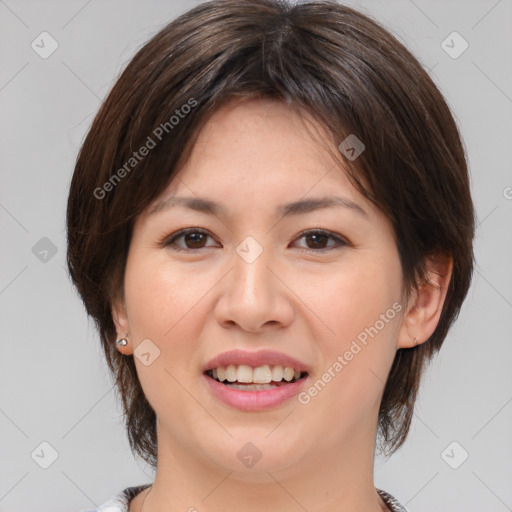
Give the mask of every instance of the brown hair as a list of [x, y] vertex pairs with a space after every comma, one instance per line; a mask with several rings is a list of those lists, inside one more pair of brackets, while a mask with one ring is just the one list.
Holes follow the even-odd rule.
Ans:
[[426, 342], [413, 348], [398, 350], [387, 381], [379, 413], [380, 446], [391, 454], [406, 440], [423, 367], [440, 348], [468, 293], [473, 269], [474, 213], [464, 150], [454, 119], [438, 88], [411, 53], [389, 33], [368, 16], [329, 0], [290, 4], [281, 0], [214, 0], [196, 6], [167, 25], [139, 50], [116, 82], [94, 120], [78, 156], [70, 189], [67, 213], [69, 271], [88, 312], [97, 325], [105, 355], [123, 403], [130, 448], [154, 467], [157, 459], [156, 415], [141, 389], [133, 359], [122, 355], [115, 347], [116, 332], [111, 313], [112, 300], [122, 296], [124, 271], [134, 219], [161, 193], [185, 161], [200, 130], [212, 112], [229, 99], [250, 97], [274, 98], [312, 116], [330, 133], [336, 146], [350, 134], [355, 134], [367, 147], [357, 160], [344, 159], [344, 167], [352, 182], [388, 216], [393, 226], [402, 267], [406, 295], [426, 279], [425, 256], [441, 250], [453, 257], [453, 271], [437, 329]]

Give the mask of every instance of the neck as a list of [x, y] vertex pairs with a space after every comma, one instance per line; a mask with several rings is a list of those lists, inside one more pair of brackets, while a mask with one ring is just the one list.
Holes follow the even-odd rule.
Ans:
[[283, 470], [276, 471], [257, 465], [244, 471], [234, 471], [220, 468], [203, 454], [192, 453], [177, 442], [158, 425], [158, 462], [154, 484], [149, 493], [145, 493], [143, 512], [212, 512], [242, 509], [246, 512], [259, 512], [263, 510], [282, 512], [305, 510], [309, 512], [380, 512], [388, 510], [374, 488], [373, 482], [375, 431], [365, 432], [359, 429], [341, 439], [337, 449], [316, 453], [314, 449], [314, 440], [306, 440], [312, 447], [309, 457], [301, 459], [300, 467], [293, 465]]

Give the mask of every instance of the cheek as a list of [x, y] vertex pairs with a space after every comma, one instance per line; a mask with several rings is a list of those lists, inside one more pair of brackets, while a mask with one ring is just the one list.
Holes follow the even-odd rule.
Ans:
[[191, 281], [191, 275], [174, 268], [164, 261], [161, 254], [145, 255], [142, 251], [132, 253], [128, 259], [125, 278], [125, 292], [128, 314], [131, 326], [138, 331], [140, 335], [162, 339], [171, 334], [180, 321], [190, 313], [198, 299], [197, 295], [201, 292], [196, 285], [195, 281]]
[[[399, 262], [393, 258], [360, 257], [356, 255], [328, 273], [318, 274], [303, 274], [297, 293], [305, 305], [309, 306], [325, 329], [326, 337], [329, 341], [330, 352], [343, 348], [344, 344], [354, 338], [365, 329], [373, 325], [400, 299], [401, 289], [401, 271]], [[387, 326], [396, 324], [396, 320], [386, 324], [386, 331], [390, 331]], [[393, 309], [391, 321], [397, 318]]]
[[[128, 317], [135, 344], [149, 338], [160, 350], [159, 358], [153, 363], [155, 369], [166, 369], [179, 378], [189, 378], [191, 374], [197, 373], [197, 352], [202, 330], [208, 314], [208, 293], [219, 279], [213, 270], [206, 272], [170, 262], [164, 251], [156, 253], [141, 248], [130, 253], [127, 263], [125, 278], [125, 295]], [[145, 371], [141, 365], [139, 370]]]
[[159, 416], [165, 416], [170, 405], [191, 419], [198, 414], [197, 408], [179, 383], [187, 380], [193, 372], [197, 372], [196, 361], [193, 356], [196, 350], [195, 340], [199, 338], [195, 330], [200, 324], [192, 321], [195, 311], [194, 306], [205, 291], [196, 289], [190, 282], [190, 277], [163, 261], [162, 255], [147, 254], [141, 249], [130, 253], [127, 263], [125, 277], [125, 296], [128, 316], [134, 342], [136, 346], [149, 339], [159, 349], [150, 348], [152, 361], [148, 366], [136, 357], [135, 360], [138, 376], [147, 399]]
[[[339, 423], [354, 422], [372, 408], [380, 398], [388, 372], [396, 351], [396, 337], [400, 321], [401, 270], [398, 260], [392, 259], [361, 259], [361, 263], [348, 266], [346, 271], [334, 273], [331, 279], [324, 279], [316, 289], [315, 296], [309, 295], [309, 304], [316, 304], [311, 308], [328, 328], [322, 330], [325, 334], [317, 339], [317, 347], [322, 353], [322, 370], [313, 384], [311, 403], [316, 401], [315, 408], [323, 409], [322, 414]], [[313, 283], [304, 283], [303, 292]]]

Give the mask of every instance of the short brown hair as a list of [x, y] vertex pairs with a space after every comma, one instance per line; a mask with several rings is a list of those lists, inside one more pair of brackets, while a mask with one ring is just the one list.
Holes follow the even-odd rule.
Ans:
[[[99, 331], [106, 358], [122, 399], [131, 449], [155, 468], [157, 459], [156, 415], [141, 389], [133, 359], [120, 354], [115, 345], [116, 332], [111, 311], [114, 298], [122, 297], [124, 272], [134, 219], [163, 191], [186, 158], [201, 128], [212, 113], [231, 98], [259, 97], [276, 99], [312, 116], [330, 133], [336, 146], [350, 134], [355, 134], [367, 147], [357, 160], [344, 159], [344, 168], [354, 185], [386, 214], [393, 226], [406, 290], [411, 290], [426, 280], [425, 256], [441, 250], [453, 257], [453, 271], [439, 323], [431, 337], [418, 347], [398, 350], [387, 381], [379, 413], [380, 446], [391, 454], [406, 440], [423, 367], [440, 348], [467, 295], [473, 271], [474, 214], [464, 148], [451, 112], [435, 84], [413, 55], [399, 41], [369, 17], [331, 0], [291, 3], [280, 0], [215, 0], [196, 6], [167, 25], [140, 49], [124, 70], [98, 112], [79, 153], [70, 188], [67, 212], [68, 246], [67, 261], [71, 277]], [[132, 160], [136, 151], [149, 143], [149, 137], [156, 145], [143, 158]]]

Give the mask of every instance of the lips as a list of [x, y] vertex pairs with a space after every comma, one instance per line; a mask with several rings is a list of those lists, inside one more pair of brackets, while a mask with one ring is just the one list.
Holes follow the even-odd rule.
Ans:
[[290, 400], [300, 392], [309, 381], [310, 367], [301, 361], [285, 354], [270, 350], [262, 350], [255, 352], [239, 350], [231, 350], [215, 357], [206, 363], [202, 369], [203, 373], [202, 377], [207, 387], [215, 397], [228, 406], [244, 411], [261, 411], [281, 405]]

